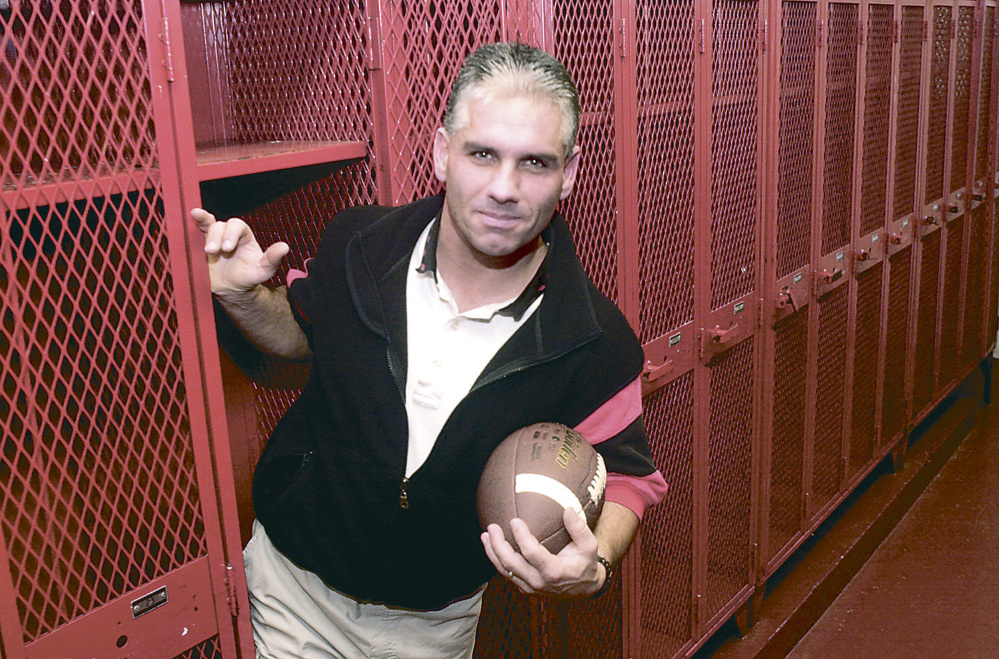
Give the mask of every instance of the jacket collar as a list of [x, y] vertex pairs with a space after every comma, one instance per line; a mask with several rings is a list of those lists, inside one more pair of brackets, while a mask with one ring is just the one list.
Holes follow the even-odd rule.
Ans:
[[[443, 193], [389, 211], [349, 241], [346, 257], [346, 273], [355, 306], [369, 328], [386, 338], [404, 378], [406, 363], [406, 326], [405, 293], [407, 272], [412, 251], [422, 231], [440, 214], [444, 201]], [[549, 247], [545, 268], [550, 275], [545, 282], [545, 296], [537, 312], [499, 352], [491, 365], [486, 368], [484, 376], [496, 367], [501, 370], [510, 350], [517, 350], [519, 359], [540, 360], [566, 352], [599, 336], [600, 330], [590, 296], [590, 283], [578, 258], [568, 226], [560, 215], [556, 214], [544, 232]]]

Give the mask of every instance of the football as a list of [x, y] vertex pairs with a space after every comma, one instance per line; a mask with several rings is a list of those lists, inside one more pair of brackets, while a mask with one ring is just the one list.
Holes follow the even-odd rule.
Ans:
[[515, 517], [522, 519], [540, 542], [554, 555], [572, 541], [563, 523], [563, 511], [569, 507], [585, 518], [589, 528], [593, 528], [602, 510], [607, 479], [607, 474], [603, 459], [582, 435], [568, 427], [555, 423], [537, 423], [517, 430], [500, 443], [489, 458], [480, 479], [477, 496], [479, 521], [483, 529], [494, 522], [501, 527], [506, 539], [517, 548], [509, 523]]

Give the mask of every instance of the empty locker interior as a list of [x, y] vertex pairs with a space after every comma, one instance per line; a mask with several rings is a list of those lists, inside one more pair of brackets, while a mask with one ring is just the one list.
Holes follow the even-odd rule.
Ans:
[[6, 659], [60, 656], [253, 657], [241, 553], [253, 517], [248, 483], [268, 434], [308, 377], [308, 367], [276, 363], [250, 349], [213, 307], [199, 234], [186, 215], [192, 206], [247, 220], [262, 244], [284, 239], [293, 246], [283, 268], [301, 268], [336, 211], [359, 203], [400, 204], [438, 190], [428, 153], [452, 80], [464, 57], [480, 43], [515, 39], [545, 48], [566, 63], [580, 90], [582, 166], [574, 194], [561, 205], [590, 278], [624, 311], [645, 348], [644, 417], [657, 461], [670, 487], [666, 500], [648, 513], [615, 587], [602, 598], [570, 604], [526, 598], [497, 578], [488, 590], [475, 653], [481, 657], [685, 657], [764, 594], [769, 579], [884, 458], [902, 458], [913, 430], [994, 350], [997, 327], [999, 181], [996, 166], [999, 77], [995, 0], [676, 0], [460, 0], [315, 2], [247, 0], [0, 0], [0, 429], [0, 655]]

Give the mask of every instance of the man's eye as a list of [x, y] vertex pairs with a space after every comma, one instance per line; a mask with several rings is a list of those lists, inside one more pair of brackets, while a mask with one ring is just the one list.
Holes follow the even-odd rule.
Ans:
[[486, 160], [491, 159], [492, 155], [489, 151], [476, 151], [471, 154], [472, 158], [479, 160]]
[[547, 169], [548, 164], [545, 160], [538, 158], [529, 158], [524, 161], [525, 166], [531, 169], [540, 170]]

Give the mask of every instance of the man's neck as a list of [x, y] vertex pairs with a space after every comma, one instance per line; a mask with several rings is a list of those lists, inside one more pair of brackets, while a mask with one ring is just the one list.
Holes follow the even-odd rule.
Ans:
[[486, 305], [506, 301], [517, 297], [534, 277], [547, 253], [548, 246], [539, 236], [533, 248], [525, 249], [519, 258], [507, 260], [481, 261], [473, 259], [455, 258], [445, 240], [438, 241], [437, 261], [438, 273], [448, 285], [460, 313]]

